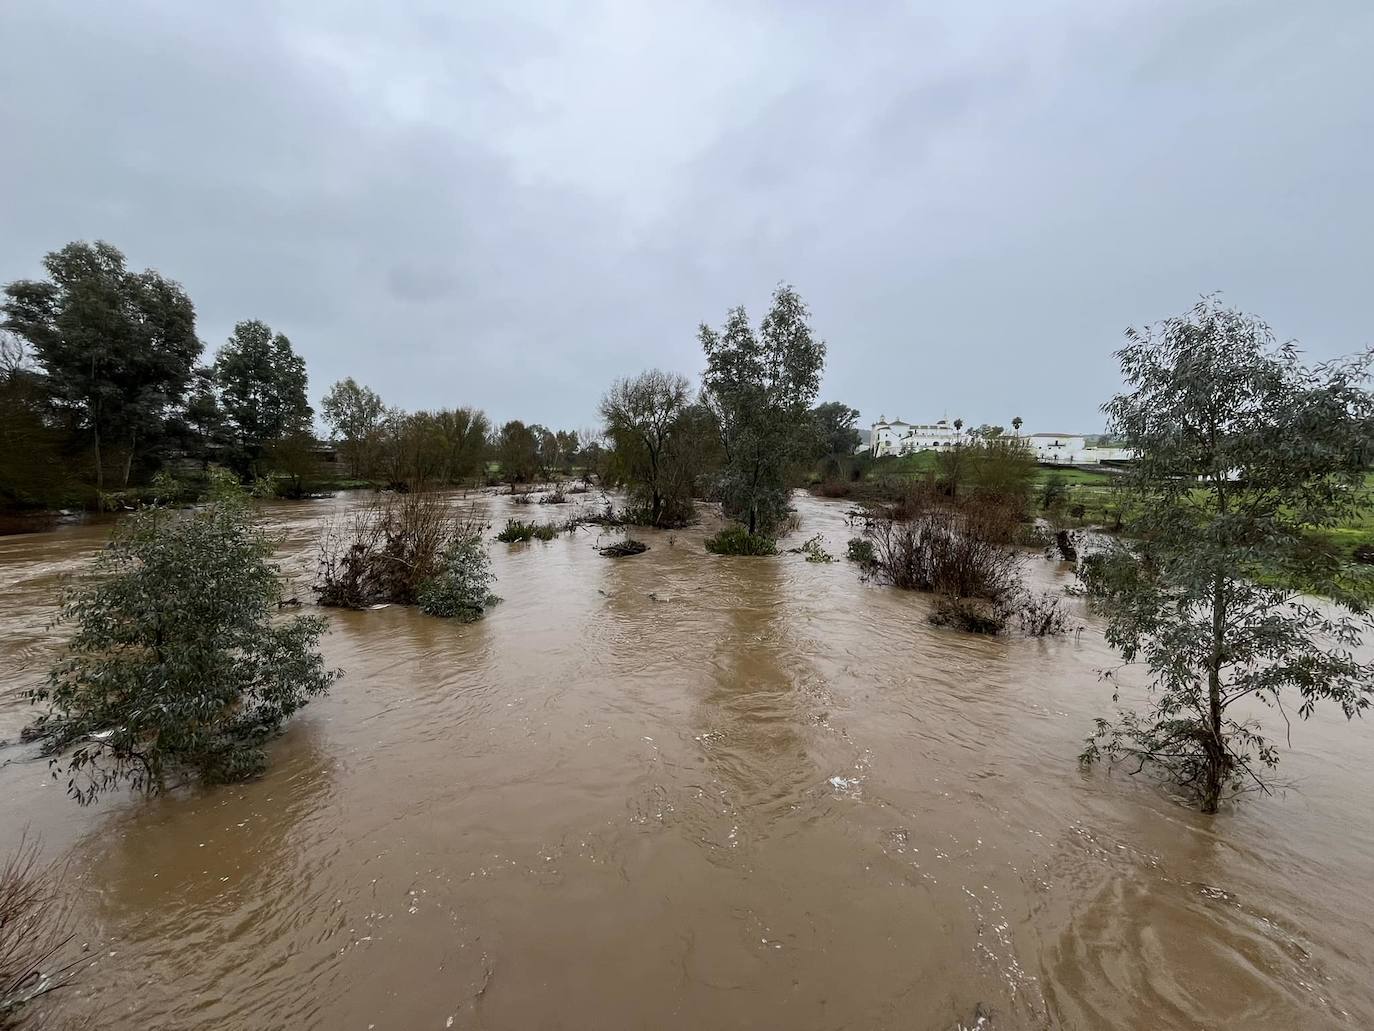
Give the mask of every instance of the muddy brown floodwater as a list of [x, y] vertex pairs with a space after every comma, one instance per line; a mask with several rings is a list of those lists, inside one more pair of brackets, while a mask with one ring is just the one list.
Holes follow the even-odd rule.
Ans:
[[[27, 826], [66, 867], [87, 964], [56, 1014], [107, 1028], [606, 1028], [953, 1029], [987, 1012], [994, 1028], [1374, 1028], [1374, 728], [1324, 715], [1296, 727], [1280, 771], [1292, 787], [1209, 819], [1176, 804], [1156, 784], [1118, 772], [1081, 773], [1074, 761], [1093, 716], [1111, 708], [1098, 672], [1116, 663], [1091, 618], [1081, 633], [1049, 641], [975, 638], [926, 625], [923, 597], [860, 584], [850, 564], [708, 556], [700, 543], [710, 524], [677, 534], [642, 532], [650, 552], [620, 561], [598, 556], [594, 528], [544, 544], [491, 545], [504, 604], [468, 627], [399, 608], [335, 614], [323, 650], [347, 674], [329, 697], [312, 703], [273, 746], [269, 773], [253, 783], [144, 801], [120, 796], [82, 810], [23, 745], [0, 749], [0, 839], [8, 847]], [[20, 692], [40, 679], [58, 644], [50, 623], [59, 578], [83, 567], [107, 532], [88, 525], [0, 540], [0, 738], [14, 739], [29, 714]], [[288, 571], [306, 579], [318, 520], [357, 501], [346, 498], [270, 507]], [[803, 539], [819, 531], [837, 555], [850, 535], [842, 504], [798, 497]], [[1031, 573], [1047, 582], [1067, 574], [1031, 555]], [[491, 519], [504, 520], [509, 499], [484, 498]]]

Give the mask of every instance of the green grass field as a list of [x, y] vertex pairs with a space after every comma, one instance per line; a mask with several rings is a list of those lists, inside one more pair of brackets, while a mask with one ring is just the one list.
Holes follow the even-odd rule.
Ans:
[[[1036, 466], [1031, 493], [1031, 508], [1034, 515], [1047, 518], [1054, 526], [1071, 529], [1098, 528], [1112, 532], [1121, 528], [1128, 511], [1122, 508], [1127, 502], [1116, 489], [1121, 480], [1121, 473], [1062, 467]], [[1365, 577], [1356, 571], [1370, 568], [1356, 564], [1355, 550], [1363, 546], [1374, 549], [1374, 471], [1365, 477], [1365, 504], [1337, 527], [1310, 530], [1308, 538], [1351, 567], [1352, 580], [1364, 581]], [[914, 454], [876, 459], [866, 464], [862, 481], [874, 488], [890, 488], [894, 481], [923, 478], [936, 472], [936, 452], [927, 451]], [[1062, 483], [1064, 492], [1050, 511], [1046, 511], [1047, 486], [1052, 483]], [[1370, 588], [1368, 601], [1374, 605], [1374, 588]]]

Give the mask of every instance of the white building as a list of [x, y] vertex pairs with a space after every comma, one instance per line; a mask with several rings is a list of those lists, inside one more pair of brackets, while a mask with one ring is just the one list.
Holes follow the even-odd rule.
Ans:
[[1079, 434], [1045, 433], [1034, 433], [1022, 438], [1035, 454], [1037, 461], [1048, 464], [1073, 465], [1099, 462], [1099, 458], [1085, 455], [1089, 450], [1084, 436]]
[[945, 420], [921, 424], [910, 424], [899, 419], [889, 420], [882, 417], [872, 425], [869, 448], [873, 456], [898, 455], [950, 447], [961, 438], [961, 433]]
[[[868, 450], [874, 457], [903, 455], [922, 451], [949, 448], [960, 442], [969, 442], [973, 439], [966, 430], [957, 430], [945, 419], [927, 423], [908, 423], [898, 418], [891, 420], [881, 417], [872, 425], [868, 445], [860, 444], [860, 450]], [[1030, 450], [1039, 463], [1053, 465], [1093, 465], [1130, 461], [1135, 455], [1127, 448], [1089, 446], [1084, 434], [1039, 432], [1025, 435], [1017, 433], [1008, 434], [1002, 439], [1015, 439]]]

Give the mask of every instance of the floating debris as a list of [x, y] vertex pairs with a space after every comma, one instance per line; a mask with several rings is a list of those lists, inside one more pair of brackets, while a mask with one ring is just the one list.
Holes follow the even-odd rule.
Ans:
[[648, 550], [648, 545], [642, 542], [628, 538], [623, 541], [600, 549], [600, 554], [606, 557], [626, 557], [643, 553]]

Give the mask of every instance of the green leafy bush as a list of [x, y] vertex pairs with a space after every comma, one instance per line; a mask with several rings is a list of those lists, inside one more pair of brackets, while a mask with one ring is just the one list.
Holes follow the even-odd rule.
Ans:
[[790, 549], [788, 553], [803, 554], [808, 562], [817, 563], [829, 563], [834, 561], [834, 557], [824, 549], [822, 535], [817, 534], [798, 547]]
[[714, 554], [744, 556], [769, 556], [777, 554], [776, 542], [771, 538], [761, 534], [750, 534], [744, 526], [731, 526], [706, 539], [705, 544], [706, 550]]
[[862, 537], [855, 537], [848, 540], [847, 553], [847, 558], [863, 566], [872, 566], [877, 564], [877, 556], [872, 542]]
[[497, 577], [491, 570], [491, 563], [482, 541], [480, 525], [472, 525], [454, 539], [444, 554], [438, 573], [423, 585], [418, 598], [421, 609], [430, 615], [472, 622], [482, 617], [487, 609], [501, 600], [488, 590]]
[[508, 543], [525, 542], [535, 539], [546, 541], [554, 539], [560, 531], [560, 527], [550, 524], [539, 524], [513, 519], [508, 519], [505, 526], [495, 537], [497, 541]]
[[340, 673], [326, 670], [316, 646], [328, 623], [317, 615], [277, 622], [280, 581], [268, 560], [273, 544], [256, 524], [242, 493], [223, 491], [206, 507], [189, 513], [144, 508], [118, 524], [92, 575], [67, 593], [60, 620], [75, 627], [65, 652], [34, 699], [50, 706], [38, 723], [51, 754], [64, 753], [69, 775], [68, 791], [83, 804], [121, 783], [149, 794], [162, 793], [172, 776], [186, 774], [210, 783], [240, 780], [260, 773], [267, 761], [262, 746], [298, 708], [327, 689]]

